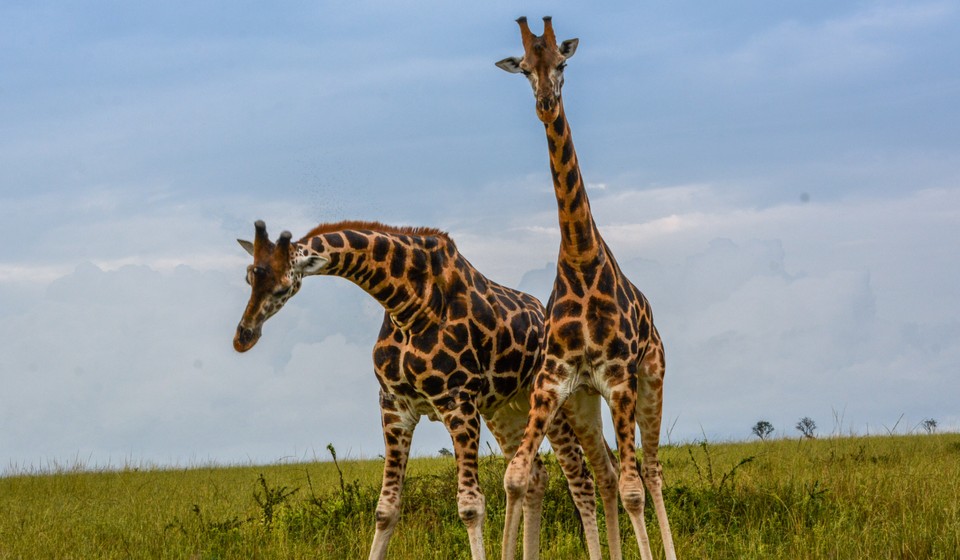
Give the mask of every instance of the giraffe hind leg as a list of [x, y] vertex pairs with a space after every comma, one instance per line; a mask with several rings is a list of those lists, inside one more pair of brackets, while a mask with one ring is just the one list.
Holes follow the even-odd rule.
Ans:
[[[506, 461], [510, 461], [516, 452], [523, 434], [527, 417], [527, 395], [518, 395], [513, 403], [506, 404], [485, 419], [488, 427], [498, 441]], [[522, 514], [525, 527], [524, 555], [534, 554], [529, 558], [535, 558], [539, 551], [530, 549], [529, 536], [531, 532], [539, 533], [540, 513], [542, 509], [542, 496], [545, 490], [546, 478], [538, 475], [535, 482], [527, 486], [524, 494], [507, 494], [506, 512], [509, 519], [511, 512], [517, 520]], [[515, 556], [515, 546], [518, 534], [511, 539], [506, 529], [503, 534], [502, 549], [502, 558], [512, 560]], [[537, 458], [536, 470], [539, 474], [542, 465]], [[516, 530], [519, 534], [519, 520]], [[535, 522], [535, 529], [529, 526]]]
[[535, 457], [526, 494], [523, 503], [523, 560], [539, 560], [539, 542], [542, 512], [543, 508], [543, 498], [546, 492], [549, 476], [539, 456]]
[[[601, 560], [599, 540], [588, 535], [597, 533], [595, 496], [593, 482], [583, 456], [583, 450], [571, 425], [567, 421], [566, 414], [562, 409], [547, 429], [547, 436], [567, 481], [570, 492], [584, 526], [588, 544], [591, 551], [591, 560]], [[530, 480], [523, 498], [523, 527], [524, 539], [523, 548], [525, 560], [536, 560], [539, 556], [539, 539], [544, 496], [548, 481], [548, 474], [538, 456], [535, 457]], [[518, 396], [517, 406], [503, 406], [485, 421], [498, 441], [507, 460], [512, 459], [521, 441], [528, 415], [527, 395]], [[506, 538], [503, 548], [505, 552], [503, 557], [511, 557], [514, 553], [509, 544], [516, 541]]]
[[[619, 528], [618, 493], [618, 477], [615, 459], [603, 435], [601, 415], [601, 397], [596, 393], [578, 389], [570, 396], [564, 406], [563, 411], [583, 448], [592, 468], [603, 504], [608, 548], [610, 560], [621, 560], [622, 554]], [[592, 544], [588, 536], [588, 549], [591, 559], [600, 558], [599, 534], [596, 535], [596, 554], [590, 550]], [[595, 511], [595, 497], [591, 491], [591, 497]], [[559, 417], [555, 424], [559, 423]], [[585, 523], [585, 535], [587, 530]]]
[[[566, 477], [569, 490], [580, 517], [590, 560], [601, 560], [601, 551], [596, 512], [596, 495], [592, 476], [584, 458], [584, 450], [583, 446], [587, 445], [573, 426], [576, 421], [565, 405], [548, 429], [548, 438], [556, 456], [559, 464]], [[614, 500], [616, 500], [616, 479], [614, 473]], [[568, 403], [575, 399], [572, 395]]]
[[637, 423], [640, 429], [643, 454], [642, 478], [653, 503], [664, 548], [666, 560], [676, 560], [676, 554], [663, 496], [663, 481], [662, 468], [658, 458], [660, 430], [662, 421], [663, 381], [665, 371], [662, 347], [658, 344], [645, 355], [640, 364], [638, 386], [639, 396], [636, 408]]

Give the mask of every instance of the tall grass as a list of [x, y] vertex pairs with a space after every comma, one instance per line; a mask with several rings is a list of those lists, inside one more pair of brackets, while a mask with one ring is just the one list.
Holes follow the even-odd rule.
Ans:
[[[666, 479], [666, 502], [680, 558], [757, 559], [895, 558], [899, 559], [960, 558], [960, 434], [941, 434], [715, 444], [701, 442], [664, 448], [661, 453]], [[0, 558], [186, 558], [190, 559], [365, 558], [372, 536], [382, 462], [375, 460], [219, 468], [77, 472], [68, 469], [47, 473], [20, 474], [0, 478]], [[470, 558], [466, 534], [457, 516], [455, 467], [452, 458], [412, 459], [404, 492], [403, 513], [388, 554], [393, 559], [445, 559]], [[544, 508], [541, 556], [548, 559], [585, 558], [579, 526], [556, 461], [549, 454], [546, 461], [551, 477]], [[498, 557], [503, 518], [502, 457], [488, 456], [481, 460], [481, 482], [487, 498], [486, 542], [488, 557]], [[626, 558], [640, 558], [625, 514], [619, 520]], [[656, 555], [660, 542], [652, 512], [648, 510], [648, 524]]]

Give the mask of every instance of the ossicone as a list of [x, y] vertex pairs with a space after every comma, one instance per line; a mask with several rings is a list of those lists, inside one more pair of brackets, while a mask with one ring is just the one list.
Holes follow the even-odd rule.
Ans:
[[543, 16], [544, 30], [542, 38], [550, 44], [555, 44], [556, 40], [552, 24], [552, 16]]
[[522, 16], [516, 20], [520, 28], [522, 42], [525, 49], [529, 50], [535, 40], [535, 36], [530, 30], [525, 16]]
[[265, 223], [261, 220], [257, 220], [254, 225], [255, 225], [255, 241], [259, 243], [268, 242], [269, 244], [269, 240], [267, 232]]

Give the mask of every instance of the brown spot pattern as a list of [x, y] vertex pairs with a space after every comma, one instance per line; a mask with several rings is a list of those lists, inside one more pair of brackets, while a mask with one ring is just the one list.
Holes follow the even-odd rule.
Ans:
[[[481, 418], [485, 419], [508, 459], [518, 447], [526, 420], [530, 383], [540, 364], [540, 342], [544, 323], [544, 307], [536, 298], [490, 281], [461, 256], [449, 235], [433, 228], [396, 228], [372, 222], [343, 222], [318, 226], [299, 242], [282, 251], [261, 236], [255, 242], [254, 268], [265, 269], [253, 277], [251, 296], [240, 327], [259, 330], [266, 319], [279, 310], [296, 289], [277, 299], [277, 287], [289, 285], [299, 288], [302, 277], [300, 263], [319, 258], [328, 263], [315, 274], [340, 276], [355, 283], [385, 306], [384, 320], [372, 353], [375, 373], [379, 383], [385, 459], [381, 496], [375, 513], [376, 529], [370, 557], [382, 558], [399, 515], [403, 481], [413, 430], [422, 415], [442, 421], [450, 434], [458, 469], [458, 510], [469, 534], [473, 558], [482, 558], [482, 527], [485, 503], [477, 472]], [[584, 450], [561, 413], [555, 426], [542, 426], [560, 440], [554, 447], [585, 525], [595, 524], [594, 486], [584, 465]], [[536, 458], [532, 481], [523, 500], [530, 508], [540, 508], [547, 473]], [[528, 528], [538, 533], [539, 525]]]

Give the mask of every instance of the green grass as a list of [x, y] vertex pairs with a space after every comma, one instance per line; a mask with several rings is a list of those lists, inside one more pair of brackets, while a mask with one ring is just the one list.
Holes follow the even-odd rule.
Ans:
[[[869, 437], [672, 446], [661, 451], [667, 481], [666, 498], [679, 558], [783, 558], [960, 559], [960, 433], [918, 436]], [[175, 558], [180, 559], [365, 558], [373, 535], [373, 511], [378, 497], [381, 461], [340, 461], [321, 463], [173, 470], [135, 469], [101, 472], [70, 471], [0, 477], [0, 558]], [[388, 553], [391, 559], [469, 558], [466, 534], [456, 514], [454, 466], [450, 457], [411, 460], [404, 496], [404, 511]], [[546, 457], [552, 480], [546, 499], [540, 555], [546, 559], [585, 558], [577, 522], [555, 460]], [[499, 557], [504, 503], [501, 479], [505, 462], [498, 457], [485, 457], [481, 464], [482, 483], [487, 497], [486, 545], [489, 558]], [[626, 558], [640, 558], [625, 514], [619, 520]], [[648, 524], [657, 557], [660, 547], [658, 532], [648, 507]]]

